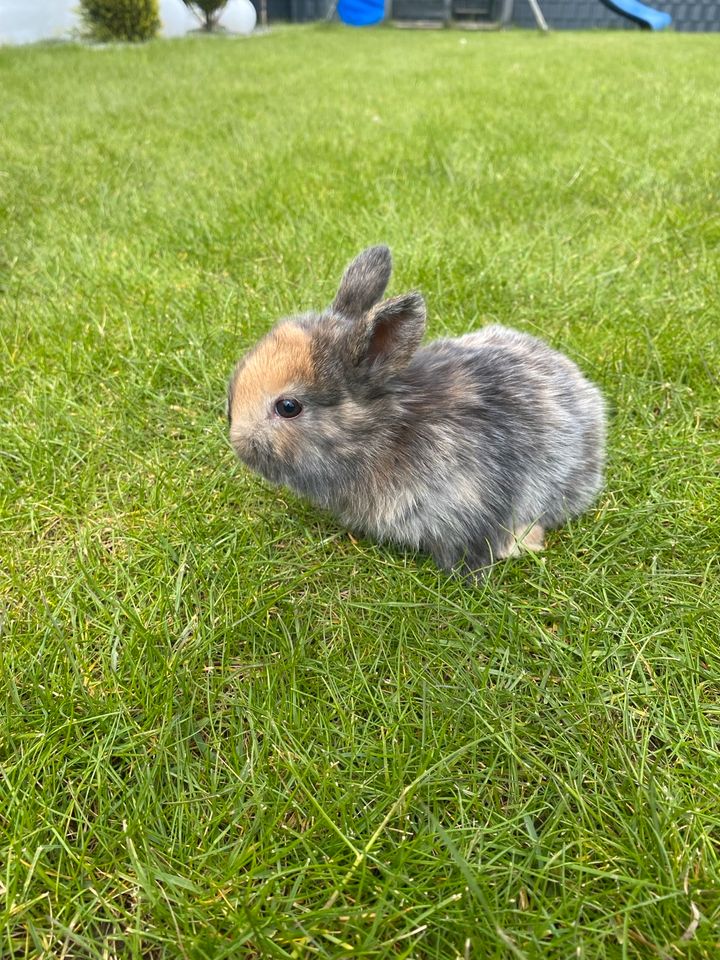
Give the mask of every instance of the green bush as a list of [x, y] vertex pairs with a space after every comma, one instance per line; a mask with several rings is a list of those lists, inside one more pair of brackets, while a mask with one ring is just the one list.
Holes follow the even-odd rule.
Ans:
[[103, 42], [116, 40], [125, 41], [145, 41], [155, 37], [160, 26], [158, 0], [81, 0], [81, 16], [87, 32], [91, 38]]

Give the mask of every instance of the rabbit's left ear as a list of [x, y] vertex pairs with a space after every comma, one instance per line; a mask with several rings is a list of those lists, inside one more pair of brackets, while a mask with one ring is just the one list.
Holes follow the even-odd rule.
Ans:
[[358, 255], [347, 267], [332, 305], [333, 311], [348, 319], [354, 319], [363, 315], [381, 299], [388, 284], [392, 268], [392, 261], [389, 249], [383, 245], [368, 248]]
[[409, 362], [419, 345], [425, 329], [426, 317], [425, 303], [420, 293], [411, 293], [388, 299], [375, 306], [355, 324], [354, 366], [364, 364], [373, 369], [383, 368], [389, 371], [401, 368]]

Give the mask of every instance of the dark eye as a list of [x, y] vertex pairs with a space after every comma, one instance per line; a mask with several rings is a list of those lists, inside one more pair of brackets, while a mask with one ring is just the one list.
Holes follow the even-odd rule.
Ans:
[[295, 398], [280, 398], [275, 404], [275, 410], [278, 415], [284, 418], [293, 418], [299, 415], [302, 410], [302, 405]]

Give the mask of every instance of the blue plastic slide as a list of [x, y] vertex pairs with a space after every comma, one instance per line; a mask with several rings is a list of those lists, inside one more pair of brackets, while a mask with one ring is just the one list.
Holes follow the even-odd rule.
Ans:
[[344, 23], [355, 26], [368, 26], [381, 22], [385, 15], [385, 0], [340, 0], [337, 4], [337, 14]]
[[648, 6], [638, 0], [600, 0], [605, 6], [615, 12], [628, 18], [643, 28], [654, 30], [661, 30], [669, 26], [672, 21], [671, 15]]

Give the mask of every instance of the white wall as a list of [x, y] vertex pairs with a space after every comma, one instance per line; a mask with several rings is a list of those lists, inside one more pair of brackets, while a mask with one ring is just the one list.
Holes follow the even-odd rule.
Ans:
[[[0, 0], [0, 43], [20, 44], [46, 39], [60, 39], [68, 36], [73, 29], [79, 27], [79, 18], [76, 12], [80, 0]], [[167, 36], [182, 36], [188, 31], [198, 27], [198, 22], [181, 0], [159, 0], [160, 15], [162, 23], [162, 35]], [[221, 21], [228, 29], [240, 32], [251, 32], [254, 25], [254, 12], [247, 9], [250, 0], [231, 0]]]
[[0, 43], [23, 43], [46, 39], [59, 38], [67, 34], [78, 21], [72, 9], [78, 5], [70, 0], [0, 0]]

